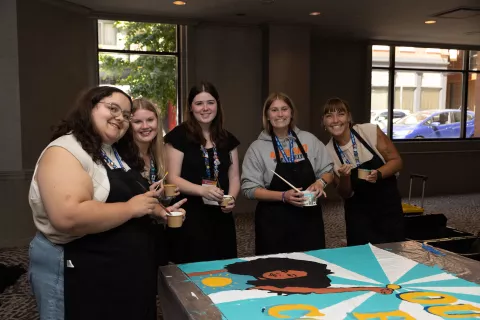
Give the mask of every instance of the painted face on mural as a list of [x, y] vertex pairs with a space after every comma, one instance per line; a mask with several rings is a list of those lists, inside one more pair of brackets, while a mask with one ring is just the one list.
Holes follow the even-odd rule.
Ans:
[[263, 274], [261, 279], [288, 279], [301, 277], [305, 277], [307, 276], [307, 272], [298, 270], [272, 270], [274, 271], [270, 271]]

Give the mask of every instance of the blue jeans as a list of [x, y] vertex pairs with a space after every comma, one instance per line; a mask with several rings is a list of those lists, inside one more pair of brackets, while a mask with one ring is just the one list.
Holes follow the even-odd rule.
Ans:
[[29, 245], [29, 255], [30, 261], [28, 275], [32, 291], [35, 296], [41, 320], [64, 320], [64, 251], [63, 247], [52, 243], [42, 233], [38, 232]]

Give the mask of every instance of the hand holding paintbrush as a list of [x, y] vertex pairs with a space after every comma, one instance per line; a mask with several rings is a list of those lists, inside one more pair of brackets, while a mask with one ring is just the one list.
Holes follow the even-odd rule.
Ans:
[[304, 205], [305, 200], [303, 192], [300, 190], [303, 188], [298, 188], [293, 185], [273, 170], [271, 170], [274, 174], [292, 188], [292, 190], [289, 190], [282, 193], [282, 200], [283, 202], [287, 202], [295, 206], [299, 207], [303, 207]]

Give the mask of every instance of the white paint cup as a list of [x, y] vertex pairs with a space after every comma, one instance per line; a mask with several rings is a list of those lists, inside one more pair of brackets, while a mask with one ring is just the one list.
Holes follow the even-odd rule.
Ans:
[[310, 191], [302, 191], [304, 198], [306, 198], [306, 200], [304, 202], [304, 206], [314, 206], [317, 204], [316, 200], [315, 193]]
[[168, 227], [173, 228], [178, 228], [182, 226], [184, 218], [184, 213], [182, 212], [172, 212], [169, 214], [167, 214], [167, 223]]

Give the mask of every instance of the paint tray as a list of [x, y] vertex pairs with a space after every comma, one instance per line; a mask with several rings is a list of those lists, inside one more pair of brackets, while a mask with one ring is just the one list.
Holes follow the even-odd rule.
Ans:
[[[424, 207], [423, 209], [425, 188], [428, 177], [424, 175], [414, 174], [410, 174], [410, 179], [409, 196], [408, 203], [402, 203], [402, 209], [404, 214], [407, 215], [420, 215], [424, 213]], [[415, 178], [416, 178], [422, 179], [423, 183], [422, 186], [422, 190], [421, 205], [419, 206], [411, 204], [411, 196], [413, 180]]]

